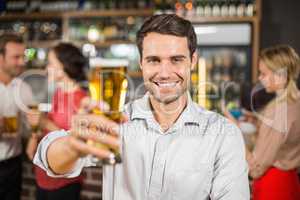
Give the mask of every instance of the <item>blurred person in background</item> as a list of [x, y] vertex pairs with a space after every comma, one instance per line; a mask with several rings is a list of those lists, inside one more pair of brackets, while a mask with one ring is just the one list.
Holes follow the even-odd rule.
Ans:
[[262, 84], [268, 93], [275, 93], [276, 97], [268, 103], [261, 113], [256, 114], [260, 124], [258, 132], [258, 137], [253, 151], [247, 151], [247, 158], [250, 170], [249, 173], [254, 180], [252, 189], [253, 195], [253, 200], [265, 200], [269, 199], [292, 200], [296, 200], [300, 199], [300, 184], [297, 175], [297, 169], [300, 165], [300, 94], [296, 84], [300, 68], [300, 62], [299, 57], [292, 47], [284, 45], [280, 45], [264, 49], [260, 55], [259, 70], [260, 72], [259, 79]]
[[[85, 58], [77, 47], [67, 43], [60, 43], [49, 51], [47, 70], [49, 84], [55, 83], [56, 87], [52, 100], [52, 107], [50, 113], [45, 117], [36, 112], [27, 115], [29, 123], [35, 127], [38, 123], [43, 132], [42, 136], [33, 132], [28, 143], [26, 152], [29, 158], [32, 160], [36, 150], [39, 140], [52, 131], [61, 129], [68, 130], [70, 129], [71, 121], [72, 116], [78, 112], [80, 107], [81, 101], [86, 97], [87, 93], [85, 89], [81, 87], [83, 82], [86, 81], [86, 76], [85, 69], [87, 62]], [[34, 171], [35, 171], [37, 186], [36, 200], [66, 200], [71, 199], [73, 200], [80, 199], [80, 192], [83, 179], [82, 175], [78, 177], [70, 179], [60, 178], [55, 179], [47, 175], [45, 171], [40, 169], [39, 167], [35, 167]]]
[[[32, 102], [33, 98], [31, 88], [27, 84], [17, 77], [22, 73], [25, 64], [24, 61], [25, 46], [21, 37], [14, 34], [7, 33], [0, 36], [0, 93], [1, 97], [0, 100], [0, 198], [4, 200], [16, 200], [20, 199], [22, 174], [22, 158], [21, 154], [22, 150], [21, 135], [25, 130], [20, 127], [26, 118], [22, 118], [22, 105], [27, 105]], [[9, 133], [9, 129], [14, 128], [10, 126], [9, 127], [7, 119], [15, 119], [10, 125], [15, 126], [15, 133]]]

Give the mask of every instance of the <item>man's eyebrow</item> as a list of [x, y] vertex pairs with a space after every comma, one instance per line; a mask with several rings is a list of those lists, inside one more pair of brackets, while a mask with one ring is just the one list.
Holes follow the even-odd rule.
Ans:
[[[174, 58], [184, 58], [182, 59], [187, 58], [185, 55], [174, 55], [172, 56], [168, 57], [173, 59]], [[146, 56], [145, 59], [160, 59], [160, 57], [159, 56], [149, 55], [151, 56]]]
[[187, 58], [186, 56], [182, 55], [175, 55], [170, 57], [174, 59], [175, 58], [179, 59], [178, 58], [184, 59]]
[[161, 59], [157, 56], [150, 56], [152, 55], [145, 57], [146, 60], [153, 59]]

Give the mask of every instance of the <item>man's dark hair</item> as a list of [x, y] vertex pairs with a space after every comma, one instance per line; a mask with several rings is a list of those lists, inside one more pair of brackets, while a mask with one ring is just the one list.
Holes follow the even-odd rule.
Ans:
[[16, 43], [23, 44], [23, 42], [24, 42], [22, 37], [16, 34], [12, 33], [5, 33], [0, 35], [0, 54], [5, 54], [6, 48], [7, 43], [11, 42]]
[[52, 48], [55, 54], [57, 59], [62, 63], [64, 72], [72, 79], [76, 81], [77, 82], [85, 81], [87, 79], [86, 76], [86, 72], [85, 70], [87, 66], [87, 59], [86, 59], [78, 48], [72, 44], [68, 43], [61, 43]]
[[196, 49], [197, 44], [197, 40], [195, 32], [191, 22], [180, 17], [175, 14], [161, 14], [159, 15], [155, 15], [150, 17], [146, 19], [144, 23], [140, 29], [137, 33], [137, 43], [138, 49], [141, 57], [142, 59], [143, 41], [145, 36], [149, 33], [153, 32], [161, 34], [172, 35], [180, 37], [186, 37], [188, 42], [188, 46], [190, 53], [191, 58]]

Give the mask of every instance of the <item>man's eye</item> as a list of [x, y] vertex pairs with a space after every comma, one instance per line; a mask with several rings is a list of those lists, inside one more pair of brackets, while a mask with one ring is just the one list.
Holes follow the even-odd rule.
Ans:
[[183, 59], [181, 58], [172, 58], [172, 62], [175, 63], [179, 63], [183, 61]]
[[155, 64], [159, 63], [159, 60], [158, 59], [150, 59], [146, 61], [149, 63]]

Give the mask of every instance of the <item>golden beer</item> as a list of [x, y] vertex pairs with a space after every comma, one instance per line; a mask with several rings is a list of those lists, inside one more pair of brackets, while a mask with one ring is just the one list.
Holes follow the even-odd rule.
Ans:
[[[38, 104], [30, 104], [29, 106], [28, 104], [28, 108], [32, 111], [30, 112], [35, 112], [35, 113], [39, 112]], [[31, 125], [31, 130], [34, 132], [38, 132], [39, 128], [39, 124], [35, 125]]]
[[16, 116], [11, 116], [9, 117], [3, 117], [3, 128], [4, 133], [12, 136], [17, 134], [18, 128], [18, 117]]
[[[89, 76], [89, 89], [91, 98], [97, 102], [107, 103], [109, 106], [109, 110], [105, 111], [95, 108], [92, 113], [98, 114], [102, 114], [115, 121], [120, 123], [122, 115], [122, 110], [125, 103], [126, 94], [128, 86], [128, 81], [126, 78], [126, 73], [128, 64], [128, 60], [114, 59], [109, 60], [107, 59], [97, 59], [90, 63], [91, 70]], [[107, 148], [115, 154], [115, 160], [112, 162], [104, 162], [108, 164], [112, 164], [116, 163], [121, 162], [120, 154], [118, 149], [113, 149], [102, 144], [94, 144], [91, 140], [87, 143], [98, 146], [102, 148]]]

